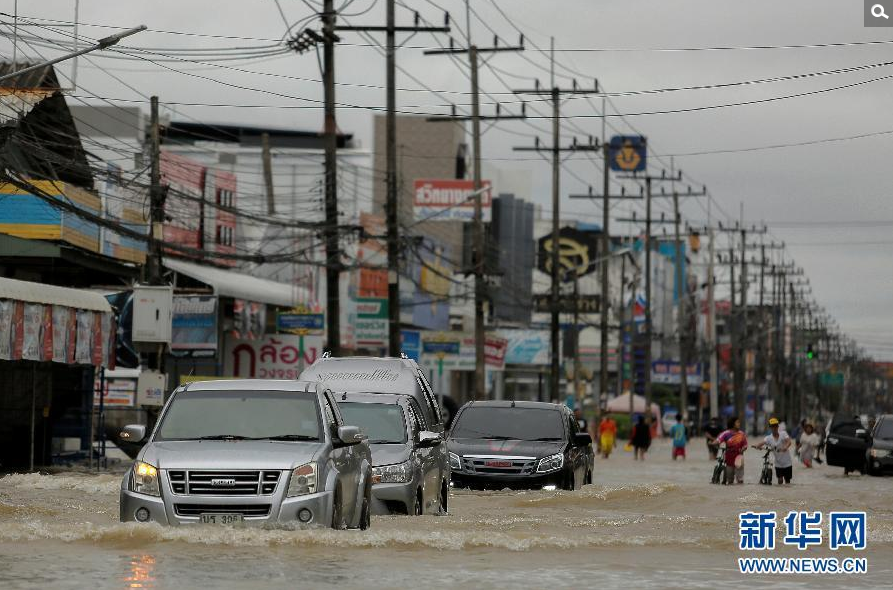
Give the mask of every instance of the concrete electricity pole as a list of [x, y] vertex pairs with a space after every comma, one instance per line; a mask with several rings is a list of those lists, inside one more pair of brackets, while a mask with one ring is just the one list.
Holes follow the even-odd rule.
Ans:
[[335, 357], [340, 354], [340, 318], [339, 289], [340, 275], [342, 268], [338, 229], [337, 176], [337, 129], [335, 103], [335, 70], [334, 49], [335, 43], [339, 40], [335, 32], [336, 13], [334, 7], [334, 0], [324, 0], [324, 7], [322, 15], [323, 27], [323, 46], [324, 125], [325, 169], [325, 182], [324, 201], [325, 217], [326, 301], [327, 336], [329, 352]]
[[337, 31], [385, 32], [386, 36], [385, 54], [386, 58], [386, 172], [385, 176], [386, 188], [385, 214], [386, 222], [386, 240], [388, 267], [388, 350], [389, 356], [398, 357], [401, 351], [400, 340], [399, 258], [400, 252], [399, 221], [399, 202], [397, 170], [396, 82], [396, 33], [401, 32], [413, 33], [426, 32], [450, 32], [449, 14], [445, 12], [445, 25], [441, 27], [435, 26], [420, 26], [420, 15], [415, 12], [415, 24], [411, 26], [396, 26], [395, 11], [395, 0], [386, 0], [386, 26], [336, 26]]
[[518, 46], [500, 46], [496, 43], [491, 47], [480, 47], [470, 43], [468, 48], [448, 48], [423, 51], [428, 55], [468, 54], [470, 70], [472, 101], [472, 113], [470, 117], [464, 116], [430, 117], [428, 121], [443, 122], [472, 121], [472, 144], [474, 164], [473, 180], [474, 186], [474, 200], [473, 241], [474, 255], [473, 262], [475, 293], [474, 305], [475, 329], [475, 356], [474, 399], [486, 399], [485, 364], [485, 321], [484, 306], [486, 298], [485, 271], [486, 254], [485, 249], [486, 242], [483, 219], [483, 184], [481, 168], [481, 134], [480, 122], [484, 120], [502, 120], [527, 118], [522, 106], [522, 115], [500, 115], [498, 106], [496, 116], [481, 116], [480, 111], [479, 64], [480, 54], [524, 50], [523, 36]]

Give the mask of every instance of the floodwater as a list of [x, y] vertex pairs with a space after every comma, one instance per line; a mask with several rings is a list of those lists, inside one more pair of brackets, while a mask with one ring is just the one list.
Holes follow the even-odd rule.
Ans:
[[[0, 479], [0, 588], [311, 588], [336, 586], [351, 588], [411, 588], [450, 585], [475, 588], [561, 588], [565, 587], [712, 588], [771, 583], [773, 588], [889, 587], [893, 574], [893, 478], [844, 477], [840, 469], [819, 466], [811, 471], [795, 466], [794, 485], [786, 488], [757, 485], [760, 461], [756, 451], [749, 451], [745, 486], [724, 487], [708, 484], [712, 468], [702, 439], [690, 443], [688, 462], [672, 463], [667, 443], [657, 443], [644, 463], [633, 462], [631, 454], [620, 450], [608, 460], [597, 459], [593, 484], [575, 492], [487, 492], [453, 491], [449, 516], [375, 517], [369, 531], [291, 530], [215, 527], [163, 528], [159, 526], [117, 522], [120, 475], [75, 473], [8, 475]], [[868, 548], [859, 555], [868, 558], [868, 573], [849, 576], [790, 575], [769, 577], [743, 576], [737, 569], [738, 548], [737, 515], [744, 510], [774, 510], [784, 515], [790, 510], [865, 510], [868, 515]], [[853, 556], [851, 549], [830, 552], [826, 544], [800, 553], [810, 557]], [[796, 548], [782, 547], [771, 556], [797, 556]]]

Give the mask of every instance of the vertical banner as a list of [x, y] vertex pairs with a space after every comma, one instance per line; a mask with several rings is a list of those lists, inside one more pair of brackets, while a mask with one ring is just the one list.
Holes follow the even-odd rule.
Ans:
[[94, 312], [93, 328], [91, 334], [92, 338], [91, 355], [91, 364], [97, 367], [103, 366], [104, 362], [103, 347], [104, 349], [103, 326], [103, 313], [99, 312]]
[[23, 303], [22, 328], [22, 337], [21, 360], [41, 361], [42, 347], [41, 330], [43, 323], [43, 315], [44, 313], [42, 304]]
[[42, 327], [42, 341], [41, 360], [46, 361], [53, 361], [53, 355], [54, 333], [53, 328], [53, 312], [54, 306], [50, 305], [45, 305], [43, 310]]
[[0, 359], [5, 360], [11, 360], [12, 358], [13, 318], [14, 302], [11, 300], [0, 300]]
[[76, 310], [77, 325], [76, 332], [76, 341], [74, 359], [75, 364], [91, 364], [93, 359], [92, 357], [93, 343], [93, 332], [94, 312], [90, 311]]
[[51, 360], [55, 362], [64, 363], [69, 362], [70, 325], [73, 312], [72, 308], [55, 305], [52, 308], [52, 349]]
[[21, 359], [23, 347], [24, 327], [24, 303], [20, 301], [14, 301], [12, 321], [12, 352], [11, 356], [12, 360], [17, 360]]

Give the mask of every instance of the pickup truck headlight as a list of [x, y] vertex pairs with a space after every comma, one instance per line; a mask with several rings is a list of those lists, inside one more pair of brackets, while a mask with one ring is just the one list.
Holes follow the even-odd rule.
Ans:
[[457, 454], [450, 452], [449, 455], [449, 465], [452, 470], [461, 470], [461, 462], [460, 458]]
[[870, 456], [874, 458], [882, 458], [890, 456], [893, 456], [893, 451], [880, 449], [876, 449], [872, 448], [870, 451]]
[[292, 497], [316, 493], [317, 489], [317, 467], [316, 463], [308, 463], [295, 468], [292, 472], [287, 493], [287, 497]]
[[136, 462], [133, 467], [130, 485], [130, 490], [134, 492], [154, 496], [160, 496], [160, 489], [158, 479], [158, 471], [156, 467], [150, 464], [142, 462]]
[[558, 453], [541, 459], [536, 470], [537, 473], [545, 473], [557, 470], [563, 467], [564, 458], [563, 454]]
[[412, 472], [411, 464], [408, 460], [407, 462], [391, 465], [373, 467], [373, 484], [382, 483], [405, 483], [410, 481]]

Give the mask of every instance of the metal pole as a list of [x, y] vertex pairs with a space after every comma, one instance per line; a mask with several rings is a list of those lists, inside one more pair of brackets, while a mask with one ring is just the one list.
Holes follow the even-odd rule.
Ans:
[[385, 207], [387, 232], [388, 282], [389, 355], [395, 357], [399, 356], [400, 350], [399, 253], [399, 212], [397, 178], [397, 140], [396, 117], [396, 63], [395, 0], [387, 0], [386, 69], [387, 84], [386, 99], [386, 200]]
[[340, 323], [339, 284], [341, 265], [338, 229], [337, 180], [337, 130], [335, 104], [335, 57], [334, 46], [336, 37], [335, 30], [336, 14], [334, 8], [334, 0], [324, 0], [323, 25], [324, 47], [324, 101], [325, 121], [324, 125], [325, 145], [325, 216], [327, 331], [328, 348], [333, 356], [338, 356], [340, 352]]
[[621, 269], [620, 292], [618, 311], [618, 334], [617, 357], [616, 371], [617, 375], [616, 382], [616, 393], [618, 396], [623, 394], [623, 383], [626, 347], [625, 345], [626, 317], [625, 309], [626, 265], [626, 255], [621, 256]]
[[582, 406], [583, 396], [580, 389], [580, 374], [581, 370], [580, 351], [579, 307], [579, 279], [578, 274], [574, 272], [574, 311], [573, 315], [574, 327], [574, 395], [576, 402], [576, 406], [582, 413]]
[[552, 180], [552, 210], [551, 267], [551, 363], [550, 385], [551, 395], [558, 400], [560, 381], [560, 356], [559, 349], [560, 345], [559, 306], [559, 251], [560, 247], [559, 230], [560, 150], [560, 118], [559, 89], [553, 85], [552, 92], [553, 153]]
[[262, 135], [262, 155], [263, 171], [266, 193], [267, 215], [275, 215], [275, 204], [272, 165], [271, 160], [271, 153], [269, 133], [265, 132]]
[[652, 395], [651, 381], [653, 328], [652, 323], [651, 256], [651, 236], [652, 190], [651, 177], [647, 176], [645, 180], [646, 184], [646, 230], [644, 242], [645, 246], [645, 300], [645, 344], [644, 348], [645, 358], [645, 375], [644, 386], [646, 402], [646, 422], [650, 425], [652, 421], [651, 411]]
[[36, 408], [36, 363], [32, 363], [32, 392], [31, 409], [30, 432], [30, 450], [29, 471], [34, 471], [35, 463], [35, 422], [36, 418], [35, 414]]
[[[608, 335], [609, 329], [608, 314], [610, 309], [609, 298], [609, 261], [608, 257], [610, 249], [609, 220], [610, 201], [609, 192], [610, 169], [608, 144], [604, 142], [604, 130], [603, 132], [603, 209], [601, 251], [602, 260], [601, 265], [600, 337], [600, 350], [601, 348], [599, 390], [596, 394], [596, 424], [599, 421], [603, 396], [607, 397], [608, 385]], [[617, 354], [618, 381], [620, 370], [620, 344], [618, 341]]]
[[679, 411], [682, 415], [684, 420], [688, 420], [688, 390], [687, 369], [688, 357], [686, 348], [687, 312], [687, 282], [684, 275], [684, 263], [680, 230], [681, 215], [679, 209], [679, 196], [674, 186], [673, 195], [675, 235], [676, 279], [678, 303], [677, 313], [679, 358], [680, 358], [680, 376]]
[[749, 317], [747, 305], [747, 293], [749, 286], [747, 274], [746, 231], [743, 225], [743, 204], [742, 207], [741, 252], [740, 295], [741, 300], [740, 319], [740, 341], [738, 349], [738, 360], [740, 377], [736, 371], [736, 390], [740, 387], [740, 396], [736, 396], [736, 410], [741, 420], [742, 428], [746, 433], [746, 407], [747, 403], [746, 388], [748, 342], [748, 327]]
[[714, 418], [718, 417], [718, 379], [719, 375], [716, 336], [715, 297], [715, 243], [714, 231], [712, 227], [710, 200], [708, 200], [709, 259], [708, 268], [708, 325], [707, 329], [709, 341], [708, 348], [710, 355], [710, 391], [709, 395], [710, 417]]
[[475, 344], [475, 386], [474, 399], [486, 399], [486, 394], [484, 345], [485, 347], [484, 320], [484, 276], [485, 246], [482, 204], [481, 141], [478, 75], [478, 48], [473, 44], [469, 49], [469, 56], [471, 71], [472, 99], [472, 132], [474, 159], [474, 248], [474, 285], [475, 289], [474, 312]]
[[99, 431], [100, 453], [100, 458], [98, 462], [98, 467], [102, 468], [106, 460], [106, 439], [104, 429], [105, 422], [104, 409], [104, 402], [106, 386], [105, 377], [105, 368], [100, 366], [100, 392], [101, 390], [99, 413]]
[[160, 285], [162, 277], [162, 259], [163, 251], [161, 240], [163, 236], [164, 208], [161, 184], [160, 159], [159, 101], [157, 96], [151, 96], [150, 101], [150, 213], [152, 225], [147, 277], [149, 284]]

